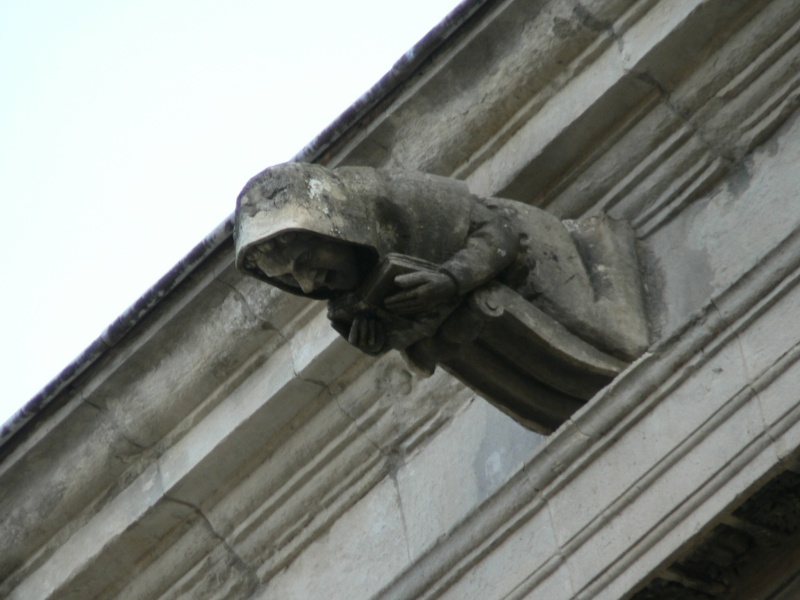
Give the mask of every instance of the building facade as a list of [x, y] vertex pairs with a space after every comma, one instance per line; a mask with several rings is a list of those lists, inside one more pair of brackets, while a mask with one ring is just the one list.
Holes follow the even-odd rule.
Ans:
[[360, 354], [330, 328], [323, 304], [296, 298], [241, 275], [234, 267], [231, 225], [228, 220], [4, 428], [0, 450], [0, 596], [15, 599], [118, 599], [185, 598], [276, 599], [619, 599], [714, 598], [787, 600], [800, 597], [798, 534], [800, 530], [800, 318], [800, 119], [800, 4], [792, 0], [468, 0], [406, 56], [393, 71], [296, 158], [321, 164], [402, 168], [459, 178], [479, 195], [504, 197], [536, 205], [566, 220], [603, 213], [631, 223], [636, 232], [651, 331], [650, 348], [549, 437], [523, 428], [443, 371], [421, 379], [394, 352], [377, 359]]

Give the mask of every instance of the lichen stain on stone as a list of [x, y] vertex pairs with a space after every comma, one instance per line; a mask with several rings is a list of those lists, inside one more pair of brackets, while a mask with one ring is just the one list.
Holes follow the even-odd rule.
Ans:
[[323, 186], [322, 182], [316, 179], [310, 179], [308, 182], [309, 193], [311, 197], [318, 200], [322, 198], [323, 190]]
[[752, 164], [752, 159], [746, 159], [741, 165], [730, 174], [725, 185], [729, 191], [733, 199], [737, 198], [743, 195], [749, 189], [752, 178], [750, 167]]

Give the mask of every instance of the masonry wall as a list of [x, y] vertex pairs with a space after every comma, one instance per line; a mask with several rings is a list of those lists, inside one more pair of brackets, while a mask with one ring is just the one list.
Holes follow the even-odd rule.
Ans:
[[794, 463], [800, 438], [797, 422], [800, 248], [798, 79], [800, 7], [794, 0], [511, 1], [487, 3], [390, 95], [318, 154], [318, 162], [407, 168], [463, 178], [474, 192], [532, 202], [568, 219], [603, 212], [632, 221], [639, 239], [653, 338], [651, 349], [554, 434], [546, 438], [522, 428], [443, 372], [421, 380], [393, 353], [377, 360], [361, 355], [333, 332], [320, 305], [285, 295], [235, 272], [230, 240], [208, 257], [130, 333], [59, 394], [59, 398], [3, 446], [0, 467], [0, 597], [44, 598], [459, 598], [628, 598], [670, 578], [670, 568], [759, 489]]

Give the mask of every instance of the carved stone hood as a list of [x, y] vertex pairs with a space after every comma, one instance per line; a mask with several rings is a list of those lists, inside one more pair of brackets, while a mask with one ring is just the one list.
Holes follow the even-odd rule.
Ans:
[[[279, 287], [287, 288], [265, 276], [258, 268], [249, 268], [245, 260], [250, 250], [273, 237], [285, 232], [300, 231], [313, 233], [371, 249], [381, 258], [390, 251], [414, 255], [424, 254], [434, 261], [443, 262], [458, 250], [468, 230], [470, 193], [465, 183], [456, 180], [423, 173], [398, 172], [359, 167], [343, 167], [331, 170], [313, 164], [289, 163], [267, 169], [250, 180], [238, 197], [234, 230], [237, 267], [255, 277]], [[438, 203], [429, 202], [433, 188]]]

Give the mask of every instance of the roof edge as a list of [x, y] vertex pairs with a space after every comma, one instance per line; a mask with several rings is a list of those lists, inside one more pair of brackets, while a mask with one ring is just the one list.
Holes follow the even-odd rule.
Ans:
[[[72, 383], [91, 366], [108, 352], [143, 320], [184, 280], [197, 269], [218, 249], [232, 238], [234, 215], [230, 215], [127, 309], [93, 342], [30, 400], [0, 427], [0, 447], [4, 446], [13, 436], [48, 406]], [[293, 162], [314, 162], [383, 100], [404, 82], [481, 8], [495, 0], [463, 0], [436, 26], [398, 60], [386, 74], [298, 153], [292, 158]]]

